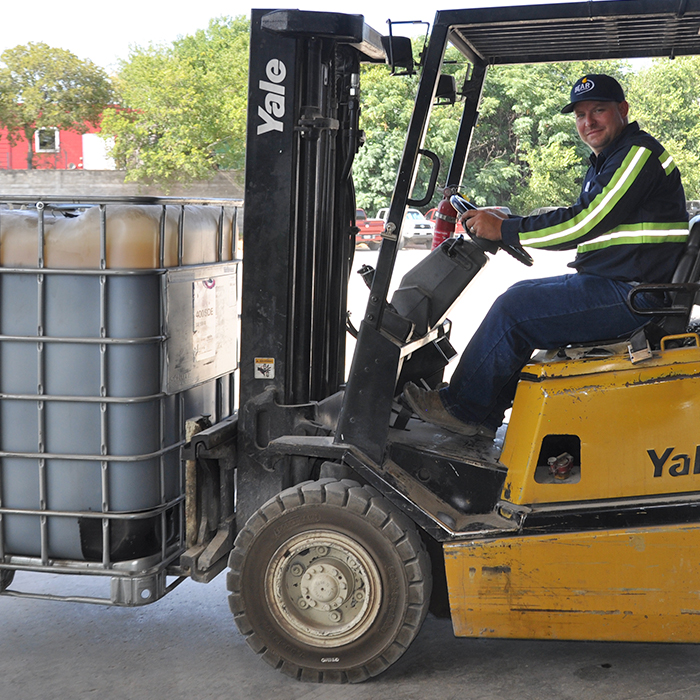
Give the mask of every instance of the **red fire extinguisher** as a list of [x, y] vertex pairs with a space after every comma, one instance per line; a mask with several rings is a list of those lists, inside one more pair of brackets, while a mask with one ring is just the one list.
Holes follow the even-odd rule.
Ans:
[[432, 249], [436, 248], [446, 239], [454, 235], [457, 218], [457, 212], [450, 202], [450, 197], [457, 192], [457, 187], [453, 186], [447, 186], [443, 192], [443, 199], [439, 204], [435, 216], [436, 222], [433, 236]]

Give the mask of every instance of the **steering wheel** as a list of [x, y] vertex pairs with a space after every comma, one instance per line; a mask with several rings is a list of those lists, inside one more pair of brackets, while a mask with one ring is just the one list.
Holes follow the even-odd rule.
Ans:
[[[483, 250], [490, 253], [495, 253], [499, 248], [502, 249], [524, 265], [528, 266], [532, 266], [534, 261], [530, 255], [520, 244], [514, 245], [507, 244], [502, 241], [492, 241], [479, 237], [465, 226], [465, 229], [472, 240]], [[462, 214], [469, 210], [477, 209], [478, 208], [460, 195], [456, 194], [450, 197], [450, 202], [455, 209]]]

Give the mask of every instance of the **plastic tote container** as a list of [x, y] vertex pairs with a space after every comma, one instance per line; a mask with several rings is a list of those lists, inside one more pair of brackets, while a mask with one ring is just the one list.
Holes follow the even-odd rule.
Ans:
[[187, 418], [207, 414], [215, 422], [233, 413], [233, 374], [237, 367], [237, 262], [232, 260], [237, 216], [236, 202], [211, 201], [190, 205], [181, 200], [150, 200], [146, 203], [96, 202], [42, 203], [23, 211], [0, 205], [0, 549], [0, 563], [10, 568], [123, 572], [163, 569], [183, 551], [184, 481], [179, 451]]

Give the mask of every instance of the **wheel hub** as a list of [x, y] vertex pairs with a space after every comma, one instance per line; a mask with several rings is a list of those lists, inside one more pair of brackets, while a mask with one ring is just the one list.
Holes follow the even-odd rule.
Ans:
[[325, 611], [334, 610], [344, 604], [348, 597], [348, 586], [344, 576], [339, 568], [331, 564], [319, 564], [308, 569], [302, 578], [301, 591], [304, 599], [310, 607], [316, 607]]
[[349, 643], [363, 634], [377, 616], [381, 594], [381, 580], [376, 566], [368, 552], [356, 541], [346, 535], [329, 531], [316, 531], [295, 536], [282, 545], [271, 559], [266, 576], [266, 597], [270, 609], [282, 626], [292, 635], [305, 643], [320, 647], [337, 646]]

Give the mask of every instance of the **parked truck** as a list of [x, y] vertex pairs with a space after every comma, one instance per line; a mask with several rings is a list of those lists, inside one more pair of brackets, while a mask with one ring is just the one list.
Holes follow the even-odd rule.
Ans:
[[365, 245], [371, 250], [378, 250], [381, 244], [382, 236], [385, 226], [385, 220], [377, 218], [367, 218], [366, 216], [361, 219], [356, 219], [357, 232], [356, 237], [356, 243]]
[[[379, 36], [356, 15], [285, 10], [252, 12], [243, 262], [227, 259], [234, 216], [222, 202], [133, 201], [157, 216], [149, 234], [154, 254], [147, 266], [110, 257], [117, 226], [108, 200], [25, 201], [35, 259], [8, 263], [0, 271], [0, 403], [1, 431], [0, 573], [4, 595], [27, 595], [12, 584], [14, 571], [91, 574], [111, 580], [107, 604], [138, 605], [154, 602], [184, 578], [207, 582], [226, 567], [232, 617], [254, 652], [279, 671], [303, 681], [358, 682], [379, 674], [396, 661], [415, 638], [429, 609], [451, 616], [457, 636], [548, 639], [691, 642], [700, 641], [699, 567], [700, 337], [686, 329], [698, 286], [699, 219], [693, 219], [685, 255], [667, 292], [675, 301], [642, 352], [623, 341], [535, 356], [521, 376], [509, 424], [493, 440], [463, 437], [419, 421], [397, 400], [407, 380], [435, 387], [455, 352], [450, 343], [449, 310], [494, 253], [478, 240], [450, 237], [389, 290], [406, 208], [428, 206], [439, 177], [446, 190], [460, 185], [488, 68], [497, 64], [700, 54], [700, 0], [607, 1], [442, 11], [435, 15], [376, 267], [364, 275], [372, 286], [347, 381], [345, 371], [346, 297], [356, 233], [352, 165], [360, 143], [360, 62], [388, 62], [396, 73], [415, 70], [408, 39]], [[87, 267], [57, 262], [47, 249], [48, 218], [88, 216], [98, 222], [89, 231], [97, 250]], [[435, 97], [462, 100], [464, 110], [445, 176], [423, 146]], [[187, 258], [189, 205], [217, 211], [204, 258]], [[448, 43], [471, 65], [461, 86], [440, 72]], [[411, 192], [420, 156], [431, 158], [434, 170], [428, 192]], [[527, 264], [522, 248], [508, 250]]]

